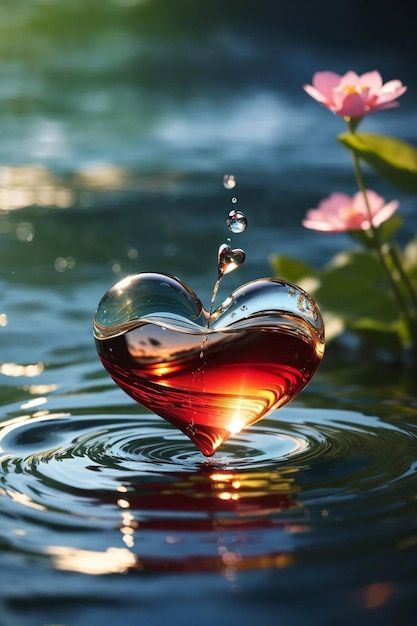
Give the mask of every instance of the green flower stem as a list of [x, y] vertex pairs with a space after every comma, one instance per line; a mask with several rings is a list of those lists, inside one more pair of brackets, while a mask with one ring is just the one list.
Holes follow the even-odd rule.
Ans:
[[410, 298], [414, 306], [415, 314], [417, 314], [417, 294], [403, 266], [401, 258], [395, 246], [389, 244], [388, 252], [391, 259], [393, 265], [396, 269], [400, 277], [408, 292]]
[[[352, 156], [354, 173], [358, 187], [363, 196], [370, 224], [369, 234], [380, 262], [385, 272], [391, 287], [393, 293], [403, 314], [407, 324], [410, 337], [414, 344], [416, 334], [413, 321], [400, 288], [395, 279], [387, 262], [379, 237], [378, 231], [373, 222], [372, 214], [366, 190], [366, 187], [361, 169], [359, 157], [355, 151], [351, 151]], [[355, 129], [349, 121], [348, 126], [351, 133], [354, 134]], [[417, 344], [415, 348], [417, 351]]]

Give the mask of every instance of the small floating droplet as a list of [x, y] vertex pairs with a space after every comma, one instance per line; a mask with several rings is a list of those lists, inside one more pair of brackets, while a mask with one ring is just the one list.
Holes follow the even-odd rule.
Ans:
[[247, 311], [248, 309], [249, 308], [245, 305], [243, 305], [239, 308], [243, 311]]
[[226, 189], [233, 189], [236, 185], [237, 184], [236, 180], [234, 176], [230, 174], [226, 174], [223, 179], [223, 184]]
[[233, 271], [239, 268], [244, 262], [246, 257], [245, 252], [241, 249], [236, 248], [232, 250], [229, 245], [223, 244], [219, 247], [218, 256], [218, 272], [220, 277]]
[[229, 230], [236, 234], [243, 232], [247, 227], [247, 219], [243, 212], [238, 210], [232, 209], [229, 213], [228, 217], [226, 221]]
[[233, 204], [237, 203], [237, 199], [236, 197], [232, 197], [231, 201], [232, 201]]

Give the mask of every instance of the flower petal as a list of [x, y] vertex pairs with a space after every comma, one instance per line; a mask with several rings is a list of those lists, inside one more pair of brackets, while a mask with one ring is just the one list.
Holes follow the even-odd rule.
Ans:
[[[367, 199], [372, 216], [373, 216], [384, 206], [385, 200], [378, 194], [372, 190], [366, 189], [366, 195]], [[368, 216], [368, 212], [363, 193], [359, 191], [353, 195], [353, 205], [356, 211], [361, 213], [366, 216]]]
[[391, 102], [381, 103], [378, 103], [374, 106], [373, 106], [372, 110], [376, 112], [379, 111], [394, 108], [398, 108], [399, 106], [399, 102], [395, 101]]
[[318, 206], [317, 210], [327, 213], [331, 215], [343, 208], [352, 204], [352, 198], [348, 195], [344, 193], [340, 192], [333, 192], [331, 195], [321, 201]]
[[388, 220], [395, 212], [399, 207], [399, 203], [396, 199], [386, 204], [385, 204], [373, 218], [373, 222], [374, 226], [378, 227], [384, 222]]
[[338, 88], [343, 91], [348, 87], [355, 87], [359, 90], [361, 86], [359, 76], [353, 71], [349, 71], [344, 75], [342, 76]]
[[339, 85], [341, 78], [339, 74], [329, 71], [324, 71], [320, 72], [316, 72], [313, 77], [313, 84], [314, 88], [318, 90], [328, 101], [332, 100], [332, 93], [333, 89]]
[[401, 81], [393, 80], [386, 83], [381, 89], [378, 94], [377, 102], [377, 106], [391, 101], [398, 98], [406, 92], [407, 87], [402, 84]]
[[326, 98], [316, 89], [313, 86], [309, 85], [304, 85], [303, 87], [306, 92], [313, 98], [317, 101], [324, 104], [326, 103]]
[[374, 92], [380, 90], [383, 84], [382, 77], [378, 71], [373, 71], [362, 74], [359, 78], [359, 81], [362, 88], [367, 87]]
[[403, 85], [403, 83], [399, 80], [393, 80], [386, 82], [382, 87], [380, 91], [381, 94], [390, 93], [396, 93], [400, 91], [403, 93], [407, 90], [407, 87]]
[[339, 115], [345, 117], [349, 117], [353, 118], [360, 117], [364, 116], [367, 112], [365, 106], [365, 101], [359, 94], [353, 93], [345, 96], [341, 104], [335, 111]]
[[331, 224], [325, 220], [311, 219], [306, 218], [302, 221], [302, 225], [307, 228], [323, 232], [342, 232], [346, 230], [345, 225], [341, 222], [335, 224]]

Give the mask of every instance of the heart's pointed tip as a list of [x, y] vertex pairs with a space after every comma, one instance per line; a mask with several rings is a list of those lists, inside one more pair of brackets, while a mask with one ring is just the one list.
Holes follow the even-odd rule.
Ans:
[[223, 439], [212, 444], [208, 442], [206, 436], [202, 440], [198, 436], [191, 439], [201, 453], [206, 457], [212, 457], [216, 451], [223, 442]]
[[213, 428], [205, 427], [203, 431], [201, 428], [196, 429], [194, 433], [186, 433], [196, 446], [201, 453], [206, 457], [212, 457], [216, 451], [230, 435], [230, 433], [223, 430], [219, 431]]
[[206, 458], [210, 458], [213, 457], [216, 451], [215, 449], [202, 449], [198, 446], [197, 446], [200, 451]]

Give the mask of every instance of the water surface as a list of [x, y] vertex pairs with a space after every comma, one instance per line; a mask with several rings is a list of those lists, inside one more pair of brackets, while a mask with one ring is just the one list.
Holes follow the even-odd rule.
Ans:
[[[400, 77], [411, 86], [400, 110], [382, 113], [367, 121], [367, 129], [399, 135], [416, 142], [416, 105], [414, 68], [401, 44], [408, 41], [406, 21], [392, 25], [392, 43], [375, 24], [373, 46], [365, 43], [366, 18], [354, 29], [350, 20], [341, 36], [328, 16], [315, 19], [316, 38], [298, 26], [293, 11], [262, 2], [256, 20], [245, 2], [222, 9], [218, 3], [197, 15], [185, 1], [168, 18], [156, 2], [6, 2], [1, 9], [0, 170], [0, 456], [0, 623], [9, 626], [124, 624], [147, 620], [150, 624], [250, 624], [255, 618], [264, 624], [310, 625], [414, 624], [416, 589], [416, 377], [388, 364], [372, 363], [370, 355], [331, 349], [313, 382], [294, 403], [230, 440], [211, 461], [206, 461], [186, 438], [161, 419], [141, 408], [115, 387], [101, 367], [95, 351], [90, 321], [104, 291], [127, 273], [147, 270], [174, 273], [193, 287], [208, 307], [218, 246], [227, 235], [225, 224], [231, 195], [221, 184], [225, 171], [237, 175], [239, 206], [248, 217], [249, 228], [233, 240], [248, 253], [244, 267], [225, 279], [219, 299], [243, 282], [271, 274], [268, 255], [280, 251], [320, 265], [348, 243], [347, 239], [310, 233], [299, 225], [304, 212], [333, 190], [355, 191], [349, 160], [334, 140], [341, 124], [303, 94], [301, 87], [316, 69], [380, 68], [386, 78]], [[410, 236], [417, 228], [414, 200], [369, 177], [367, 181], [388, 198], [399, 197], [406, 223], [400, 237]], [[343, 44], [347, 32], [356, 32], [355, 46]]]

